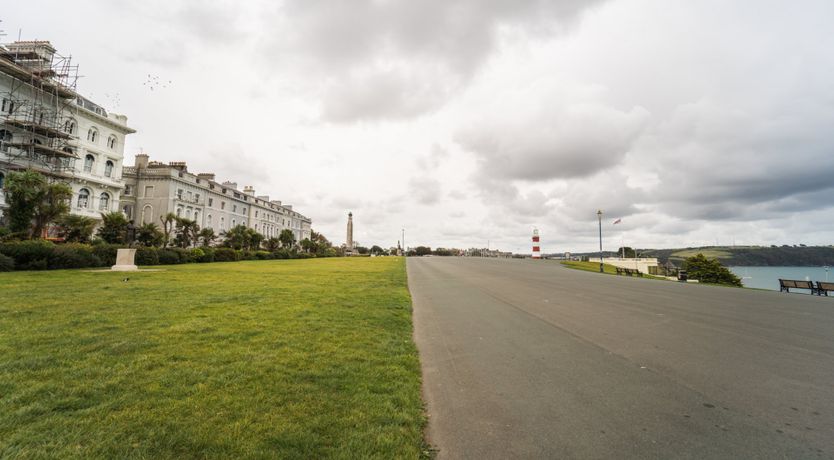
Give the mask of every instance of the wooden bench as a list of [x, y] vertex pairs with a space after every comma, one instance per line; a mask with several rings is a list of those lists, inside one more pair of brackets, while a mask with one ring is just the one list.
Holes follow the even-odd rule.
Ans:
[[625, 273], [629, 276], [633, 276], [636, 275], [642, 277], [642, 273], [639, 270], [635, 269], [630, 269], [626, 268], [624, 269]]
[[828, 291], [834, 291], [834, 282], [825, 282], [817, 281], [817, 285], [816, 290], [818, 295], [823, 295], [828, 296]]
[[817, 293], [817, 289], [811, 281], [799, 280], [791, 280], [779, 279], [780, 285], [780, 292], [791, 292], [788, 290], [792, 288], [799, 289], [807, 289], [811, 291], [811, 295]]

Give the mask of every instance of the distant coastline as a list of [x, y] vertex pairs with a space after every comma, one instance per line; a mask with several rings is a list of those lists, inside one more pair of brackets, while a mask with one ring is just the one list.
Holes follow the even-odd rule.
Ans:
[[[643, 257], [656, 257], [661, 264], [670, 261], [678, 267], [688, 257], [701, 253], [710, 258], [716, 258], [723, 264], [727, 266], [766, 267], [802, 266], [813, 267], [834, 266], [834, 246], [705, 246], [707, 247], [664, 249], [636, 249], [637, 253]], [[590, 257], [597, 257], [598, 253], [576, 253], [572, 255], [579, 256], [586, 255]], [[616, 257], [615, 252], [607, 251], [603, 253], [606, 257]]]

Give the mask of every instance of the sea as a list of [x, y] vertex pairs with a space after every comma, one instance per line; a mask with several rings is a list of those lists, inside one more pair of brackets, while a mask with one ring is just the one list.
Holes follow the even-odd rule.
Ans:
[[746, 287], [774, 290], [779, 291], [779, 279], [805, 280], [816, 281], [834, 281], [834, 267], [804, 266], [751, 267], [739, 266], [734, 267], [728, 267], [732, 272], [742, 279], [742, 283]]

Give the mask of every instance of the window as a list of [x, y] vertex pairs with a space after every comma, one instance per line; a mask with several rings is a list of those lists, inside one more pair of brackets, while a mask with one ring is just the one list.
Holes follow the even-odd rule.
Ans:
[[115, 150], [116, 146], [117, 140], [115, 136], [110, 136], [108, 139], [107, 143], [107, 147], [111, 150]]
[[237, 220], [233, 219], [232, 220], [231, 228], [234, 228], [236, 225], [236, 221]]
[[225, 209], [225, 202], [221, 202], [221, 210]]
[[198, 211], [194, 211], [193, 220], [199, 222], [199, 213]]
[[220, 229], [221, 231], [225, 230], [225, 218], [223, 217], [221, 217], [220, 222]]
[[114, 164], [112, 161], [108, 160], [106, 163], [104, 173], [106, 177], [111, 177]]
[[79, 190], [79, 194], [77, 202], [77, 207], [80, 208], [87, 208], [88, 204], [89, 195], [89, 191], [87, 189], [83, 188]]
[[74, 134], [76, 130], [76, 123], [73, 119], [69, 119], [65, 121], [64, 127], [64, 131], [69, 134]]
[[127, 205], [123, 207], [123, 213], [129, 218], [127, 219], [132, 219], [133, 217], [132, 206], [128, 205]]
[[144, 224], [151, 223], [153, 220], [153, 209], [151, 205], [146, 205], [143, 207], [141, 223]]
[[208, 205], [209, 207], [213, 206], [213, 198], [209, 198], [208, 201]]
[[129, 185], [125, 185], [125, 189], [124, 194], [127, 195], [131, 195], [132, 191], [132, 187]]
[[187, 194], [188, 200], [191, 201], [193, 200], [193, 195], [192, 191], [188, 191]]
[[2, 189], [4, 185], [4, 181], [5, 177], [3, 173], [1, 171], [0, 173], [0, 189]]
[[149, 198], [154, 196], [154, 186], [145, 186], [144, 192], [144, 196], [145, 198]]
[[232, 210], [235, 214], [237, 211], [237, 206], [235, 205], [233, 205], [233, 208]]
[[91, 173], [93, 168], [94, 162], [94, 156], [88, 153], [85, 157], [84, 168], [84, 172], [86, 172]]
[[258, 216], [258, 212], [256, 209], [255, 214], [255, 218], [259, 217]]
[[96, 143], [98, 138], [98, 131], [97, 129], [93, 127], [88, 130], [87, 137], [87, 141], [91, 142], [92, 143]]
[[109, 210], [110, 201], [110, 197], [108, 193], [102, 193], [100, 196], [99, 206], [99, 210], [101, 211], [105, 211]]
[[212, 224], [212, 215], [208, 215], [206, 221], [206, 226], [207, 228], [211, 228]]
[[200, 200], [200, 195], [199, 193], [195, 193], [194, 198], [195, 202], [199, 202]]
[[181, 217], [183, 208], [182, 207], [178, 207], [176, 211], [176, 213], [177, 217]]
[[185, 192], [181, 189], [178, 189], [177, 192], [177, 198], [181, 200], [182, 200], [183, 196], [183, 192]]
[[0, 151], [8, 151], [8, 146], [5, 144], [12, 141], [12, 135], [10, 131], [4, 130], [0, 130]]
[[4, 98], [2, 101], [2, 110], [0, 110], [0, 112], [12, 114], [14, 110], [14, 102], [10, 100], [8, 100]]

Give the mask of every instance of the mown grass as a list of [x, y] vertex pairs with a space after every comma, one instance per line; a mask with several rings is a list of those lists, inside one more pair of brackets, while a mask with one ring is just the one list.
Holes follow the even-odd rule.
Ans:
[[245, 262], [164, 267], [162, 271], [124, 274], [75, 271], [0, 273], [0, 458], [415, 458], [421, 456], [424, 418], [420, 396], [420, 367], [412, 336], [411, 307], [402, 258], [359, 258]]
[[[599, 262], [589, 261], [562, 261], [561, 264], [570, 268], [586, 271], [589, 271], [599, 273]], [[616, 266], [608, 264], [604, 264], [603, 269], [605, 274], [616, 275]], [[666, 280], [665, 277], [646, 274], [643, 274], [642, 278], [661, 280]]]
[[[561, 261], [561, 264], [570, 268], [586, 271], [596, 272], [599, 273], [599, 261], [566, 261]], [[612, 274], [616, 275], [616, 267], [612, 265], [608, 264], [604, 264], [603, 267], [604, 273], [608, 274]]]

